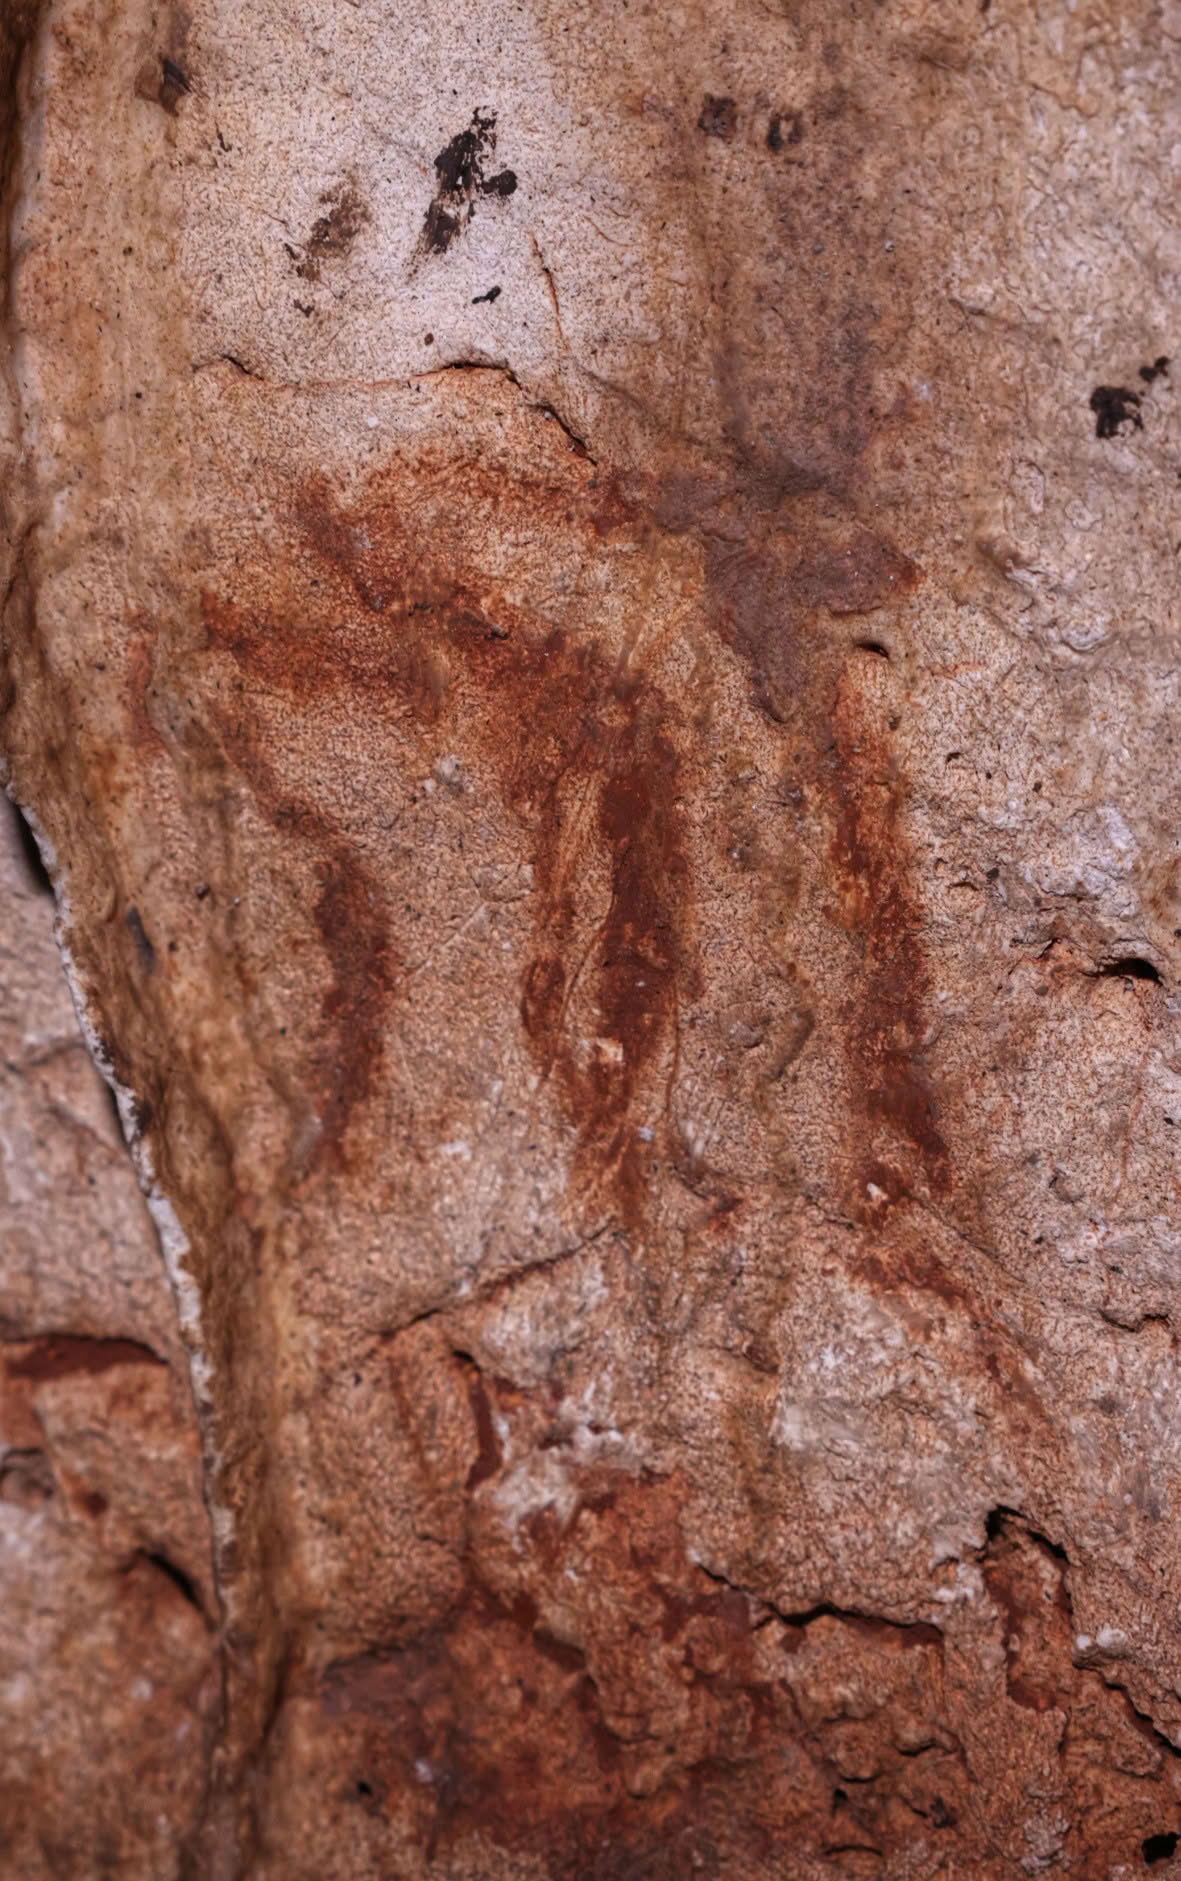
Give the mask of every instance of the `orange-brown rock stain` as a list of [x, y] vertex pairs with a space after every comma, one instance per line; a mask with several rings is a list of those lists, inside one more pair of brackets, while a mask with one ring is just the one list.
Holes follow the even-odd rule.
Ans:
[[[494, 464], [434, 443], [396, 456], [345, 490], [314, 476], [286, 493], [280, 518], [287, 560], [261, 552], [201, 599], [206, 652], [227, 680], [217, 719], [224, 746], [274, 830], [288, 833], [318, 885], [312, 908], [326, 975], [306, 1062], [322, 1125], [320, 1157], [350, 1172], [409, 990], [397, 890], [312, 783], [288, 784], [281, 741], [327, 719], [395, 757], [408, 792], [427, 752], [450, 750], [494, 800], [488, 813], [515, 839], [532, 878], [515, 1016], [535, 1078], [576, 1138], [575, 1175], [608, 1187], [623, 1225], [651, 1232], [638, 1107], [675, 1083], [683, 1012], [703, 994], [693, 806], [711, 785], [701, 702], [671, 664], [644, 658], [645, 618], [620, 624], [604, 558], [621, 547], [637, 561], [688, 541], [703, 578], [694, 606], [706, 649], [745, 683], [749, 713], [789, 760], [832, 835], [818, 887], [859, 959], [821, 1023], [803, 1007], [775, 1045], [776, 1081], [807, 1045], [844, 1067], [842, 1169], [859, 1223], [875, 1229], [906, 1195], [946, 1191], [950, 1162], [920, 1058], [930, 990], [901, 769], [848, 673], [850, 616], [871, 613], [878, 633], [917, 582], [915, 565], [844, 511], [811, 538], [789, 504], [775, 527], [735, 498], [732, 541], [709, 536], [709, 513], [725, 493], [703, 481], [669, 495], [636, 480], [624, 490], [576, 454], [547, 447]], [[357, 1804], [413, 1825], [413, 1839], [439, 1867], [473, 1835], [534, 1852], [555, 1876], [681, 1873], [687, 1863], [720, 1876], [775, 1857], [785, 1834], [834, 1820], [828, 1726], [802, 1724], [791, 1669], [816, 1625], [892, 1680], [903, 1656], [936, 1714], [940, 1644], [933, 1628], [908, 1631], [828, 1614], [791, 1627], [770, 1675], [758, 1630], [779, 1620], [686, 1561], [676, 1494], [664, 1480], [585, 1469], [573, 1517], [544, 1508], [522, 1518], [506, 1565], [503, 1518], [488, 1514], [508, 1467], [501, 1387], [461, 1359], [472, 1422], [461, 1599], [436, 1626], [338, 1661], [318, 1685], [309, 1670], [299, 1687], [357, 1745]], [[578, 548], [603, 585], [543, 606], [536, 557], [548, 534]], [[873, 1802], [856, 1807], [883, 1844], [903, 1838], [909, 1766], [894, 1754]], [[761, 1430], [742, 1469], [751, 1507], [781, 1521]], [[708, 1198], [713, 1231], [734, 1233], [746, 1216], [745, 1188], [721, 1183]], [[753, 823], [738, 865], [762, 872], [773, 850]], [[951, 1817], [956, 1776], [954, 1767], [932, 1792]], [[759, 1347], [750, 1362], [773, 1376], [777, 1360]], [[791, 872], [788, 923], [804, 891]], [[565, 1620], [550, 1596], [569, 1591]]]
[[[377, 1808], [397, 1819], [412, 1808], [428, 1860], [444, 1866], [475, 1835], [535, 1855], [555, 1877], [623, 1876], [644, 1859], [662, 1876], [704, 1852], [707, 1872], [720, 1873], [725, 1848], [771, 1855], [775, 1830], [823, 1803], [823, 1786], [789, 1755], [793, 1789], [776, 1768], [799, 1723], [781, 1668], [759, 1669], [751, 1604], [739, 1591], [717, 1586], [685, 1560], [677, 1516], [681, 1491], [671, 1480], [588, 1477], [580, 1509], [566, 1525], [542, 1511], [529, 1523], [529, 1586], [509, 1592], [492, 1559], [481, 1566], [478, 1539], [466, 1595], [442, 1624], [405, 1650], [367, 1653], [331, 1666], [317, 1686], [324, 1717], [351, 1725], [358, 1771]], [[556, 1615], [554, 1594], [572, 1574], [594, 1582], [596, 1600], [581, 1611], [575, 1635]], [[739, 1789], [741, 1828], [728, 1819]], [[760, 1786], [769, 1779], [775, 1794], [759, 1799]]]
[[[674, 1478], [604, 1474], [591, 1486], [568, 1522], [539, 1510], [518, 1550], [527, 1585], [510, 1589], [495, 1558], [481, 1555], [478, 1526], [466, 1592], [442, 1622], [401, 1648], [379, 1648], [338, 1660], [304, 1685], [319, 1740], [336, 1749], [340, 1801], [399, 1827], [442, 1873], [483, 1843], [541, 1863], [556, 1878], [782, 1873], [785, 1848], [799, 1861], [843, 1863], [858, 1849], [884, 1864], [922, 1838], [948, 1857], [998, 1875], [1022, 1848], [1020, 1823], [1003, 1844], [980, 1805], [982, 1784], [1004, 1776], [1014, 1740], [1043, 1756], [1047, 1713], [1062, 1714], [1055, 1765], [1072, 1868], [1094, 1875], [1168, 1819], [1172, 1793], [1161, 1741], [1123, 1696], [1074, 1662], [1073, 1623], [1058, 1552], [1017, 1519], [998, 1511], [980, 1558], [985, 1594], [981, 1610], [997, 1676], [979, 1685], [972, 1655], [946, 1649], [943, 1628], [823, 1607], [782, 1615], [686, 1561], [677, 1517], [685, 1486]], [[594, 1590], [570, 1617], [571, 1579]]]

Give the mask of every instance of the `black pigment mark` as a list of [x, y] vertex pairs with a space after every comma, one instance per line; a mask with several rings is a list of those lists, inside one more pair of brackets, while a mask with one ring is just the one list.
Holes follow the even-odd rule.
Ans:
[[803, 137], [803, 115], [797, 110], [777, 113], [771, 117], [766, 139], [767, 148], [777, 153], [785, 144], [792, 145], [800, 143]]
[[136, 95], [159, 105], [170, 115], [176, 115], [181, 100], [192, 93], [193, 87], [188, 73], [174, 58], [162, 53], [154, 57], [149, 56], [139, 68], [134, 85]]
[[472, 298], [472, 305], [484, 303], [493, 303], [500, 295], [502, 291], [500, 285], [495, 285], [486, 292]]
[[1168, 376], [1170, 361], [1169, 356], [1157, 356], [1153, 363], [1139, 367], [1139, 377], [1146, 384], [1152, 384], [1157, 377]]
[[125, 916], [125, 925], [134, 943], [142, 966], [145, 972], [150, 974], [156, 966], [156, 954], [155, 949], [145, 929], [141, 916], [135, 907], [130, 907]]
[[1097, 971], [1097, 977], [1111, 978], [1115, 977], [1131, 980], [1137, 980], [1161, 984], [1161, 974], [1154, 964], [1146, 958], [1135, 956], [1123, 956], [1102, 964]]
[[1096, 415], [1096, 436], [1102, 440], [1119, 435], [1121, 425], [1128, 421], [1137, 429], [1143, 430], [1143, 421], [1139, 409], [1142, 395], [1135, 391], [1121, 387], [1102, 385], [1095, 387], [1090, 397], [1090, 408]]
[[496, 113], [475, 111], [467, 128], [455, 135], [433, 161], [438, 185], [425, 217], [420, 243], [421, 251], [442, 254], [473, 218], [475, 195], [508, 198], [518, 189], [518, 177], [508, 168], [486, 176], [486, 167], [496, 148]]
[[728, 142], [732, 140], [737, 126], [737, 108], [734, 98], [716, 96], [706, 93], [703, 98], [702, 106], [698, 121], [698, 128], [708, 135], [716, 137]]

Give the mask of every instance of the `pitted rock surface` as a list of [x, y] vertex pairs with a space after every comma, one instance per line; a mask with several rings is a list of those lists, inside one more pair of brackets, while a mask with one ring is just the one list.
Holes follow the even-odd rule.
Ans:
[[[58, 898], [58, 934], [91, 1050], [114, 1090], [161, 1246], [139, 1318], [112, 1308], [107, 1274], [20, 1291], [17, 1383], [129, 1379], [124, 1397], [34, 1415], [92, 1419], [112, 1454], [157, 1439], [176, 1352], [187, 1355], [213, 1543], [190, 1475], [184, 1548], [135, 1541], [189, 1616], [167, 1674], [199, 1716], [192, 1767], [118, 1871], [230, 1878], [961, 1876], [1167, 1874], [1181, 1828], [1181, 1417], [1176, 1366], [1181, 888], [1177, 837], [1178, 227], [1180, 13], [1165, 5], [949, 5], [491, 6], [42, 0], [4, 23], [3, 733], [7, 788], [33, 818]], [[81, 1667], [43, 1702], [39, 1756], [77, 1759], [50, 1789], [29, 1761], [11, 1779], [47, 1874], [104, 1874], [105, 1845], [58, 1831], [90, 1810]], [[30, 1539], [56, 1589], [76, 1570], [63, 1538]], [[130, 1687], [150, 1621], [136, 1610], [115, 1647]], [[18, 1531], [48, 1465], [25, 1462]], [[132, 1739], [108, 1785], [138, 1791]], [[115, 1341], [102, 1365], [76, 1364], [82, 1338]]]

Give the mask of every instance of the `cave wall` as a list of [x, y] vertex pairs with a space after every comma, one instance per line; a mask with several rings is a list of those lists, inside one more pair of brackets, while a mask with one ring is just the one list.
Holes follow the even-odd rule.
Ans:
[[968, 3], [470, 6], [43, 0], [0, 27], [4, 208], [0, 749], [55, 891], [61, 978], [31, 863], [13, 834], [6, 899], [5, 1257], [3, 1531], [17, 1590], [8, 1651], [24, 1725], [11, 1768], [13, 1874], [292, 1877], [983, 1876], [1165, 1872], [1180, 1824], [1176, 1148], [1181, 1112], [1176, 726], [1179, 427], [1169, 363], [1181, 276], [1177, 6]]

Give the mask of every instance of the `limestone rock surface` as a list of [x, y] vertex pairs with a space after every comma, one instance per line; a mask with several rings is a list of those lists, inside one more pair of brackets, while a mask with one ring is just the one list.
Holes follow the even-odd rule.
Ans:
[[79, 1030], [53, 937], [52, 898], [14, 813], [5, 805], [0, 840], [0, 1050], [0, 1633], [0, 1874], [32, 1880], [104, 1874], [151, 1878], [177, 1874], [182, 1840], [199, 1822], [221, 1693], [208, 1524], [201, 1493], [200, 1449], [185, 1355], [154, 1236], [109, 1098]]
[[[1177, 1375], [1180, 892], [1177, 809], [1181, 428], [1170, 364], [1181, 304], [1181, 11], [1174, 0], [719, 0], [715, 6], [378, 0], [23, 0], [0, 23], [4, 213], [0, 740], [9, 792], [38, 830], [80, 1024], [113, 1091], [160, 1247], [151, 1253], [61, 1001], [39, 1030], [13, 977], [15, 1090], [5, 1120], [6, 1455], [2, 1534], [19, 1594], [9, 1681], [23, 1736], [4, 1778], [29, 1828], [9, 1872], [299, 1881], [1091, 1876], [1167, 1873], [1181, 1828], [1181, 1411]], [[36, 1208], [53, 1203], [76, 1259], [40, 1261]], [[47, 946], [10, 893], [19, 972]]]

